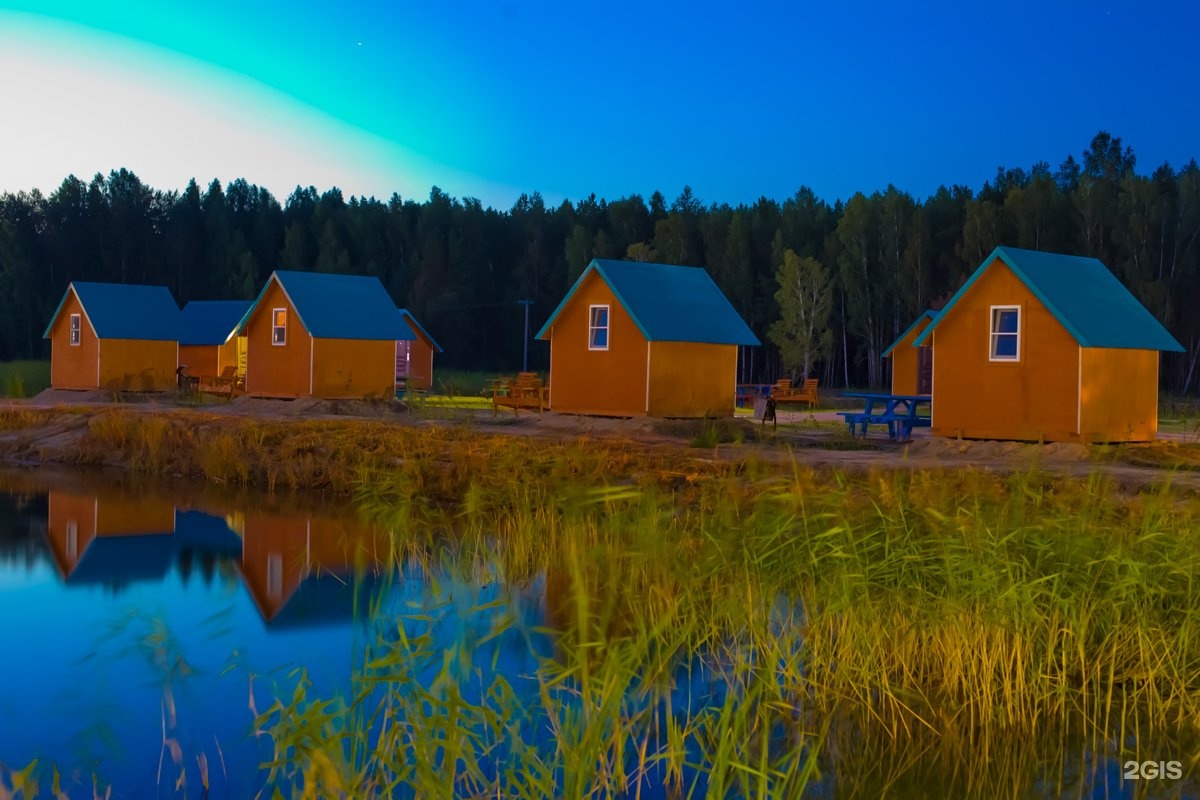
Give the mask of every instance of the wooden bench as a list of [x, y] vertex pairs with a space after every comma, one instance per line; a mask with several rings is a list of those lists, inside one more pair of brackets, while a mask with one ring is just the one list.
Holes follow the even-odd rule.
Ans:
[[500, 408], [511, 408], [516, 416], [520, 409], [536, 410], [540, 413], [549, 408], [549, 390], [535, 372], [522, 372], [515, 378], [501, 378], [493, 380], [492, 391], [493, 416], [496, 416]]
[[801, 403], [808, 404], [810, 408], [815, 408], [818, 403], [818, 379], [805, 379], [801, 388], [793, 387], [790, 380], [785, 378], [776, 382], [770, 389], [770, 395], [774, 400], [776, 405], [788, 403]]
[[198, 376], [199, 390], [209, 394], [226, 395], [232, 398], [236, 392], [245, 392], [245, 377], [237, 375], [237, 366], [231, 365], [224, 368], [219, 376]]

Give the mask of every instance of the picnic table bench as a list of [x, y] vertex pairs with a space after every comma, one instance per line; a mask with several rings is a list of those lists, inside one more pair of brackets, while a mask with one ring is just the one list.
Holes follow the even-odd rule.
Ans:
[[540, 413], [549, 408], [549, 390], [535, 372], [522, 372], [515, 378], [498, 378], [493, 380], [492, 393], [493, 417], [497, 414], [500, 408], [511, 408], [516, 416], [520, 409], [536, 410]]
[[865, 437], [869, 424], [883, 424], [888, 426], [889, 440], [908, 441], [914, 428], [931, 426], [931, 415], [920, 413], [921, 406], [931, 402], [930, 395], [897, 395], [881, 393], [859, 392], [845, 392], [842, 397], [864, 400], [864, 410], [853, 412], [838, 412], [850, 429], [851, 436], [855, 435], [857, 427], [859, 435]]

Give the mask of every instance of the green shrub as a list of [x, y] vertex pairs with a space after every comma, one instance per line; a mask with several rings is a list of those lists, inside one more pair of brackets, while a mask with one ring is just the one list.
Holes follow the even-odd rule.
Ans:
[[18, 371], [14, 371], [9, 377], [6, 384], [6, 396], [10, 398], [22, 398], [26, 397], [26, 393], [24, 377], [22, 373]]

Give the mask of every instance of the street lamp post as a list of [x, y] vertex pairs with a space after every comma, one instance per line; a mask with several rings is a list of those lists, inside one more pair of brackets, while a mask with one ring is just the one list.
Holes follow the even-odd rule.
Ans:
[[524, 306], [524, 327], [523, 350], [523, 372], [528, 372], [528, 354], [529, 332], [529, 310], [533, 300], [525, 299], [517, 301]]

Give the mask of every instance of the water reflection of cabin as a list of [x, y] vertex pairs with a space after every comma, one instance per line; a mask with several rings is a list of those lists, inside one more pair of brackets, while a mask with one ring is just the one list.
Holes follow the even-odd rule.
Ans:
[[214, 562], [218, 558], [235, 556], [241, 552], [241, 541], [219, 518], [202, 512], [177, 510], [173, 503], [156, 497], [132, 494], [79, 494], [51, 489], [48, 498], [47, 537], [55, 567], [67, 583], [118, 586], [137, 581], [162, 579], [177, 564], [190, 564], [197, 554]]
[[357, 603], [364, 604], [371, 579], [379, 565], [387, 563], [388, 551], [377, 530], [359, 521], [297, 514], [290, 515], [247, 513], [244, 519], [241, 571], [244, 583], [263, 619], [274, 629], [344, 622], [352, 617]]

